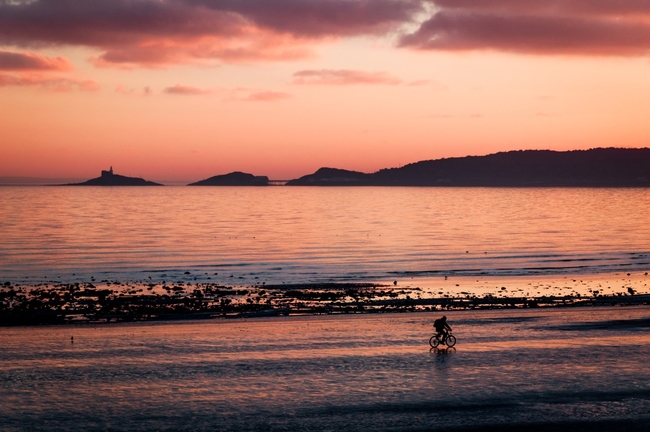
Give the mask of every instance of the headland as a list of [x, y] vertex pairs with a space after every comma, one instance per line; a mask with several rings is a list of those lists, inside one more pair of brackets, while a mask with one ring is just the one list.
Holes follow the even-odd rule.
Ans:
[[314, 173], [288, 182], [287, 186], [442, 186], [479, 187], [650, 187], [650, 149], [599, 148], [597, 149], [569, 151], [531, 150], [502, 152], [484, 156], [472, 156], [422, 161], [395, 168], [383, 169], [370, 174], [333, 168], [322, 168]]

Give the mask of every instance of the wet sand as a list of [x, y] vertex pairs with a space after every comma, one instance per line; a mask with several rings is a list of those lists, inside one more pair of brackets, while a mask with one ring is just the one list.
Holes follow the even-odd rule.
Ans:
[[3, 431], [85, 430], [90, 431], [323, 431], [341, 430], [364, 431], [647, 431], [650, 426], [650, 369], [646, 366], [650, 353], [650, 306], [628, 307], [504, 309], [445, 311], [459, 341], [454, 349], [431, 351], [427, 342], [439, 312], [294, 316], [250, 319], [64, 326], [0, 327], [0, 416]]

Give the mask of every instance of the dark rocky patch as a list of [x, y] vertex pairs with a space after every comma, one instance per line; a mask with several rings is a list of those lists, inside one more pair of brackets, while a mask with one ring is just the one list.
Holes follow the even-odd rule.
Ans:
[[[236, 288], [209, 283], [199, 283], [182, 285], [111, 283], [106, 282], [103, 288], [87, 283], [43, 285], [28, 287], [6, 284], [0, 286], [0, 325], [25, 325], [130, 321], [254, 317], [282, 315], [374, 313], [507, 308], [650, 305], [650, 295], [619, 295], [587, 297], [570, 296], [513, 297], [477, 296], [421, 298], [421, 290], [417, 288], [405, 288], [383, 285], [344, 283]], [[646, 328], [650, 325], [647, 321], [615, 321], [603, 324], [607, 327], [621, 328], [625, 327]], [[591, 329], [588, 322], [571, 330]]]

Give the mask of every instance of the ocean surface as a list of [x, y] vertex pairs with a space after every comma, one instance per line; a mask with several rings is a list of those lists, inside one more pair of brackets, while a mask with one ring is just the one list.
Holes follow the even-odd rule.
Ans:
[[576, 308], [447, 312], [448, 319], [459, 341], [454, 349], [433, 351], [427, 345], [437, 313], [286, 317], [276, 318], [128, 324], [0, 328], [0, 429], [4, 431], [177, 431], [299, 431], [450, 430], [607, 431], [650, 431], [650, 306], [619, 308]]
[[448, 275], [475, 276], [508, 276], [586, 274], [647, 271], [650, 264], [650, 211], [650, 189], [531, 188], [331, 187], [14, 187], [0, 187], [0, 281], [33, 284], [56, 281], [64, 283], [108, 280], [129, 281], [176, 281], [185, 280], [232, 285], [380, 281]]

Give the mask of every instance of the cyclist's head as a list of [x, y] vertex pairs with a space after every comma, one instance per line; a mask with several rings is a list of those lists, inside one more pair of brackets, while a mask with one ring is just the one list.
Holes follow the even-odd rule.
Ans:
[[447, 319], [446, 316], [443, 316], [442, 319], [445, 320]]

